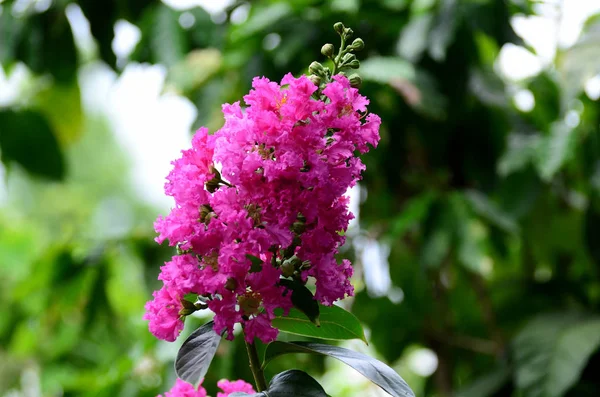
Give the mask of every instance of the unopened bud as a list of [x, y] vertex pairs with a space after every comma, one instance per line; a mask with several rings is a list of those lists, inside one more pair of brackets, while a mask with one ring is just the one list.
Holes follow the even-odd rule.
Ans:
[[320, 85], [322, 81], [321, 77], [318, 76], [314, 74], [312, 74], [308, 77], [311, 82], [317, 86], [321, 86]]
[[365, 45], [363, 40], [361, 38], [357, 38], [352, 42], [351, 47], [354, 51], [359, 51], [363, 50]]
[[318, 62], [315, 61], [311, 63], [309, 67], [309, 71], [311, 74], [322, 75], [324, 71], [323, 65]]
[[345, 28], [342, 22], [338, 22], [333, 25], [334, 29], [337, 33], [341, 35], [344, 31]]
[[346, 38], [350, 38], [353, 34], [353, 30], [350, 28], [346, 28], [344, 29], [344, 33], [346, 37]]
[[346, 53], [342, 58], [342, 63], [348, 63], [356, 59], [356, 55], [350, 53]]
[[295, 255], [290, 258], [284, 261], [283, 262], [281, 266], [282, 275], [285, 277], [289, 277], [293, 275], [295, 271], [299, 269], [302, 264], [302, 261]]
[[360, 87], [362, 83], [362, 78], [357, 74], [355, 73], [349, 76], [349, 80], [351, 85], [351, 87], [356, 88]]
[[360, 67], [360, 63], [359, 61], [355, 59], [348, 63], [347, 66], [354, 69], [358, 69]]
[[322, 56], [323, 55], [327, 57], [330, 58], [333, 56], [335, 50], [333, 44], [328, 43], [324, 45], [323, 45], [321, 49]]

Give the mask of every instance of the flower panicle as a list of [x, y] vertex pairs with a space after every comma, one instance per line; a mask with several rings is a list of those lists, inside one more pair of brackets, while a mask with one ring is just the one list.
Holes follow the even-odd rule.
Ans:
[[[359, 38], [346, 45], [353, 32], [343, 25], [335, 24], [342, 43], [336, 55], [332, 45], [325, 45], [321, 52], [333, 61], [333, 70], [316, 63], [311, 64], [311, 76], [295, 77], [288, 73], [279, 83], [263, 77], [254, 78], [251, 91], [239, 102], [223, 105], [224, 126], [212, 135], [202, 126], [193, 137], [191, 148], [183, 151], [167, 177], [165, 193], [174, 198], [175, 205], [167, 216], [159, 217], [155, 223], [159, 243], [166, 241], [178, 251], [161, 269], [159, 277], [163, 286], [146, 305], [145, 319], [149, 321], [150, 331], [160, 339], [174, 341], [183, 328], [185, 317], [198, 310], [208, 309], [215, 313], [214, 330], [219, 333], [226, 331], [227, 339], [232, 339], [234, 324], [241, 323], [248, 343], [256, 337], [267, 343], [275, 339], [279, 331], [271, 325], [278, 307], [286, 313], [292, 306], [291, 295], [282, 279], [305, 283], [311, 278], [316, 284], [315, 300], [327, 306], [354, 293], [351, 283], [352, 268], [348, 259], [338, 263], [336, 256], [345, 239], [345, 231], [353, 216], [348, 207], [347, 190], [356, 184], [365, 168], [359, 156], [378, 144], [380, 117], [367, 111], [368, 99], [360, 94], [352, 77], [340, 72], [355, 66], [355, 53], [365, 46]], [[321, 80], [316, 85], [314, 75]]]

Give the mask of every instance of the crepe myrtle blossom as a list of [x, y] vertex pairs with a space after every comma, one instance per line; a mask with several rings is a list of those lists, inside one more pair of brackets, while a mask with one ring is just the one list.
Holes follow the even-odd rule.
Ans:
[[244, 106], [239, 102], [223, 105], [224, 126], [213, 134], [201, 127], [193, 137], [191, 149], [182, 151], [167, 179], [164, 192], [175, 199], [175, 206], [166, 217], [159, 217], [155, 224], [158, 244], [167, 239], [170, 246], [177, 247], [178, 253], [162, 267], [159, 278], [164, 285], [147, 304], [144, 318], [148, 320], [150, 331], [160, 339], [174, 341], [182, 329], [185, 316], [196, 310], [208, 308], [214, 312], [214, 330], [218, 333], [227, 332], [227, 338], [232, 340], [234, 323], [241, 323], [247, 341], [252, 342], [256, 336], [266, 344], [275, 339], [279, 331], [271, 326], [275, 309], [281, 308], [285, 314], [292, 307], [291, 292], [279, 281], [285, 277], [305, 284], [312, 277], [316, 285], [315, 299], [326, 306], [353, 293], [350, 261], [337, 262], [336, 253], [345, 240], [344, 233], [353, 216], [348, 209], [349, 199], [344, 193], [358, 181], [365, 167], [358, 156], [367, 152], [379, 142], [380, 117], [367, 112], [368, 99], [358, 93], [345, 76], [336, 74], [321, 90], [306, 76], [296, 78], [288, 73], [279, 84], [264, 78], [254, 78], [251, 92], [244, 97]]
[[[175, 384], [172, 389], [164, 394], [164, 397], [207, 397], [207, 391], [200, 385], [197, 389], [192, 385], [180, 379], [177, 379]], [[256, 393], [252, 386], [248, 383], [242, 380], [232, 381], [222, 380], [217, 383], [217, 386], [223, 391], [217, 393], [217, 397], [227, 397], [232, 393], [237, 392], [252, 393]], [[158, 395], [157, 397], [162, 397], [162, 395]]]

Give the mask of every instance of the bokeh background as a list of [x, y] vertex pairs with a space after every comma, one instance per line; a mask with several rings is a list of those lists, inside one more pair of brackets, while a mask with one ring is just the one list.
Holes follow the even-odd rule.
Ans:
[[[600, 2], [589, 0], [296, 0], [292, 1], [176, 0], [0, 0], [0, 396], [152, 396], [169, 389], [174, 380], [173, 359], [184, 337], [207, 318], [190, 318], [180, 340], [171, 344], [154, 340], [142, 318], [144, 304], [157, 286], [158, 267], [174, 253], [153, 241], [152, 221], [172, 204], [161, 192], [170, 161], [189, 145], [192, 131], [204, 124], [214, 131], [223, 123], [219, 105], [238, 100], [248, 91], [253, 75], [279, 80], [285, 73], [303, 74], [327, 41], [339, 45], [332, 24], [341, 20], [367, 42], [361, 58], [362, 92], [371, 99], [370, 110], [383, 118], [381, 146], [363, 159], [368, 167], [360, 186], [349, 192], [356, 217], [343, 253], [354, 261], [356, 296], [343, 302], [363, 322], [372, 343], [350, 342], [342, 344], [385, 360], [409, 382], [417, 396], [500, 397], [598, 396], [600, 385]], [[287, 356], [268, 366], [267, 376], [290, 367], [303, 368], [320, 380], [332, 396], [383, 396], [382, 392], [343, 364], [318, 357]], [[251, 380], [244, 348], [238, 342], [222, 344], [204, 384], [214, 396], [216, 380], [226, 377]]]

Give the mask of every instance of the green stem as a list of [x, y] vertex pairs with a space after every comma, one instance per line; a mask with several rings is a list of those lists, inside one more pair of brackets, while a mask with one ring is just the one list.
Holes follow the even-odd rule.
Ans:
[[245, 343], [249, 359], [249, 365], [253, 375], [257, 389], [257, 393], [263, 391], [267, 389], [264, 373], [261, 367], [256, 347], [254, 343], [248, 343], [246, 340]]
[[337, 55], [334, 60], [334, 63], [332, 71], [332, 76], [336, 75], [339, 62], [346, 51], [345, 50], [345, 45], [346, 39], [345, 34], [341, 34], [341, 44]]

